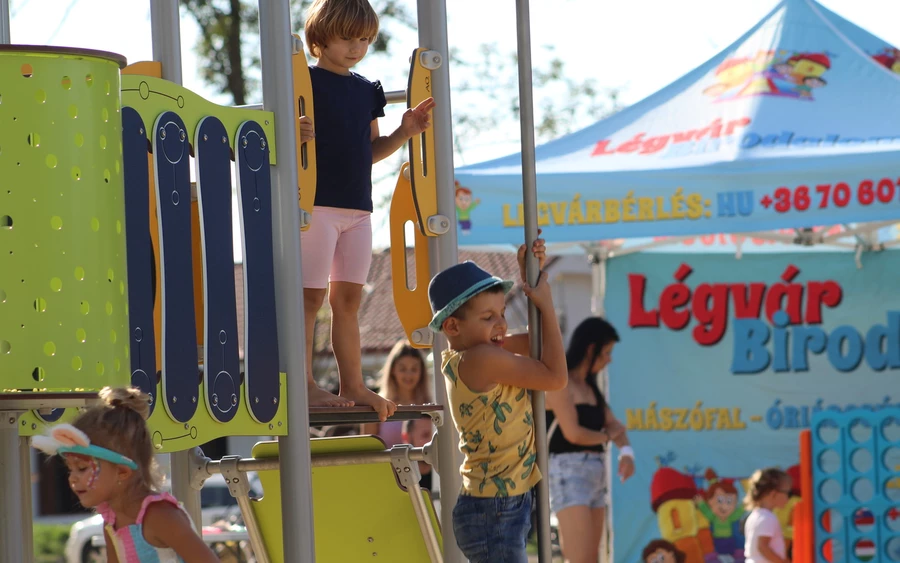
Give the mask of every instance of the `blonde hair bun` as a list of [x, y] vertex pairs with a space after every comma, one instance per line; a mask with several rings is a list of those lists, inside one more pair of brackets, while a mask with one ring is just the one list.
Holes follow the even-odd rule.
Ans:
[[99, 396], [109, 407], [128, 409], [136, 412], [145, 420], [149, 417], [150, 411], [150, 396], [136, 387], [118, 388], [105, 387], [100, 391]]

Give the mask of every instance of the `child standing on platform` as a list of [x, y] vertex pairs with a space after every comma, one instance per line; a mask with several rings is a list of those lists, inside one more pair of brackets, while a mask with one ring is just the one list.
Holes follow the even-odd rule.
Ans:
[[[371, 176], [372, 164], [387, 157], [430, 126], [430, 112], [435, 104], [431, 97], [404, 113], [399, 127], [387, 137], [380, 134], [377, 118], [384, 116], [385, 96], [380, 81], [372, 82], [350, 70], [364, 58], [377, 33], [379, 24], [377, 15], [366, 0], [315, 0], [309, 9], [305, 29], [308, 48], [317, 61], [310, 69], [314, 101], [313, 123], [316, 142], [317, 185], [311, 227], [301, 235], [309, 405], [314, 406], [372, 405], [382, 422], [395, 411], [397, 405], [368, 389], [363, 382], [358, 312], [371, 261], [372, 243], [371, 213], [373, 209]], [[316, 315], [324, 301], [327, 291], [332, 312], [332, 343], [340, 378], [339, 397], [317, 387], [312, 372], [312, 357]]]
[[[471, 563], [498, 561], [527, 563], [526, 540], [531, 525], [532, 489], [542, 477], [537, 466], [530, 390], [552, 391], [564, 388], [568, 378], [564, 347], [546, 273], [542, 272], [535, 288], [525, 284], [525, 246], [521, 245], [518, 256], [524, 292], [541, 311], [542, 357], [539, 361], [528, 356], [528, 334], [506, 336], [505, 296], [514, 283], [495, 277], [469, 261], [451, 267], [435, 276], [429, 286], [429, 297], [434, 315], [429, 327], [445, 334], [450, 347], [442, 353], [442, 372], [446, 378], [448, 398], [453, 420], [460, 436], [459, 446], [465, 457], [461, 470], [462, 488], [453, 512], [452, 524], [458, 546]], [[544, 241], [537, 238], [531, 250], [542, 266], [545, 256]]]
[[60, 424], [53, 427], [49, 436], [35, 436], [32, 445], [50, 455], [59, 454], [63, 456], [69, 472], [69, 484], [84, 508], [93, 508], [103, 516], [108, 559], [112, 563], [211, 563], [219, 561], [212, 551], [197, 534], [188, 515], [172, 495], [160, 492], [155, 470], [151, 437], [145, 421], [150, 412], [149, 396], [134, 388], [113, 389], [108, 387], [99, 392], [102, 403], [85, 411], [71, 424]]
[[776, 468], [767, 468], [755, 472], [751, 478], [744, 503], [747, 509], [752, 511], [745, 522], [745, 563], [789, 563], [786, 553], [785, 541], [779, 520], [775, 515], [774, 510], [781, 508], [788, 502], [791, 491], [791, 478], [786, 472]]

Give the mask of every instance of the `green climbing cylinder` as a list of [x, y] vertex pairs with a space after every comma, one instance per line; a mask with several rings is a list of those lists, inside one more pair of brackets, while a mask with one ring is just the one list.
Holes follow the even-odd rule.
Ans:
[[103, 52], [51, 47], [0, 46], [0, 393], [22, 390], [58, 391], [95, 390], [107, 385], [126, 385], [130, 380], [121, 124], [120, 71], [125, 61], [121, 56]]

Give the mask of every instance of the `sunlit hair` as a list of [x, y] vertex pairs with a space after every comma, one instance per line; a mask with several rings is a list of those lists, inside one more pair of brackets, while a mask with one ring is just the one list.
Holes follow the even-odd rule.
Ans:
[[328, 41], [338, 38], [368, 38], [370, 43], [374, 42], [379, 30], [379, 23], [378, 16], [367, 0], [315, 0], [308, 10], [305, 25], [305, 35], [308, 48], [313, 57], [317, 58], [321, 57], [321, 49], [327, 46]]
[[791, 478], [786, 472], [778, 468], [771, 467], [769, 468], [757, 470], [751, 477], [748, 484], [748, 489], [744, 499], [744, 504], [747, 510], [751, 510], [759, 506], [760, 501], [771, 492], [781, 489], [786, 490], [790, 489], [791, 483]]
[[98, 393], [102, 402], [85, 410], [72, 424], [87, 435], [92, 444], [105, 448], [128, 457], [137, 464], [136, 478], [147, 490], [158, 491], [160, 483], [157, 471], [150, 434], [146, 421], [150, 411], [150, 397], [137, 388], [115, 388], [105, 387]]
[[399, 391], [396, 377], [393, 372], [396, 364], [401, 358], [410, 357], [418, 360], [420, 368], [420, 378], [413, 392], [415, 404], [425, 404], [433, 402], [431, 396], [425, 361], [420, 351], [410, 345], [404, 340], [400, 340], [394, 346], [388, 356], [382, 369], [379, 384], [379, 394], [386, 399], [394, 401], [399, 400]]

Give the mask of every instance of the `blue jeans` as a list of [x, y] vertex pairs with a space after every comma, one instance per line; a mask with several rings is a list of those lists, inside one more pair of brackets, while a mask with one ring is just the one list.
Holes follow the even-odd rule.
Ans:
[[483, 498], [464, 495], [460, 495], [453, 510], [453, 528], [457, 544], [470, 563], [527, 563], [526, 540], [531, 526], [532, 490], [517, 496]]

